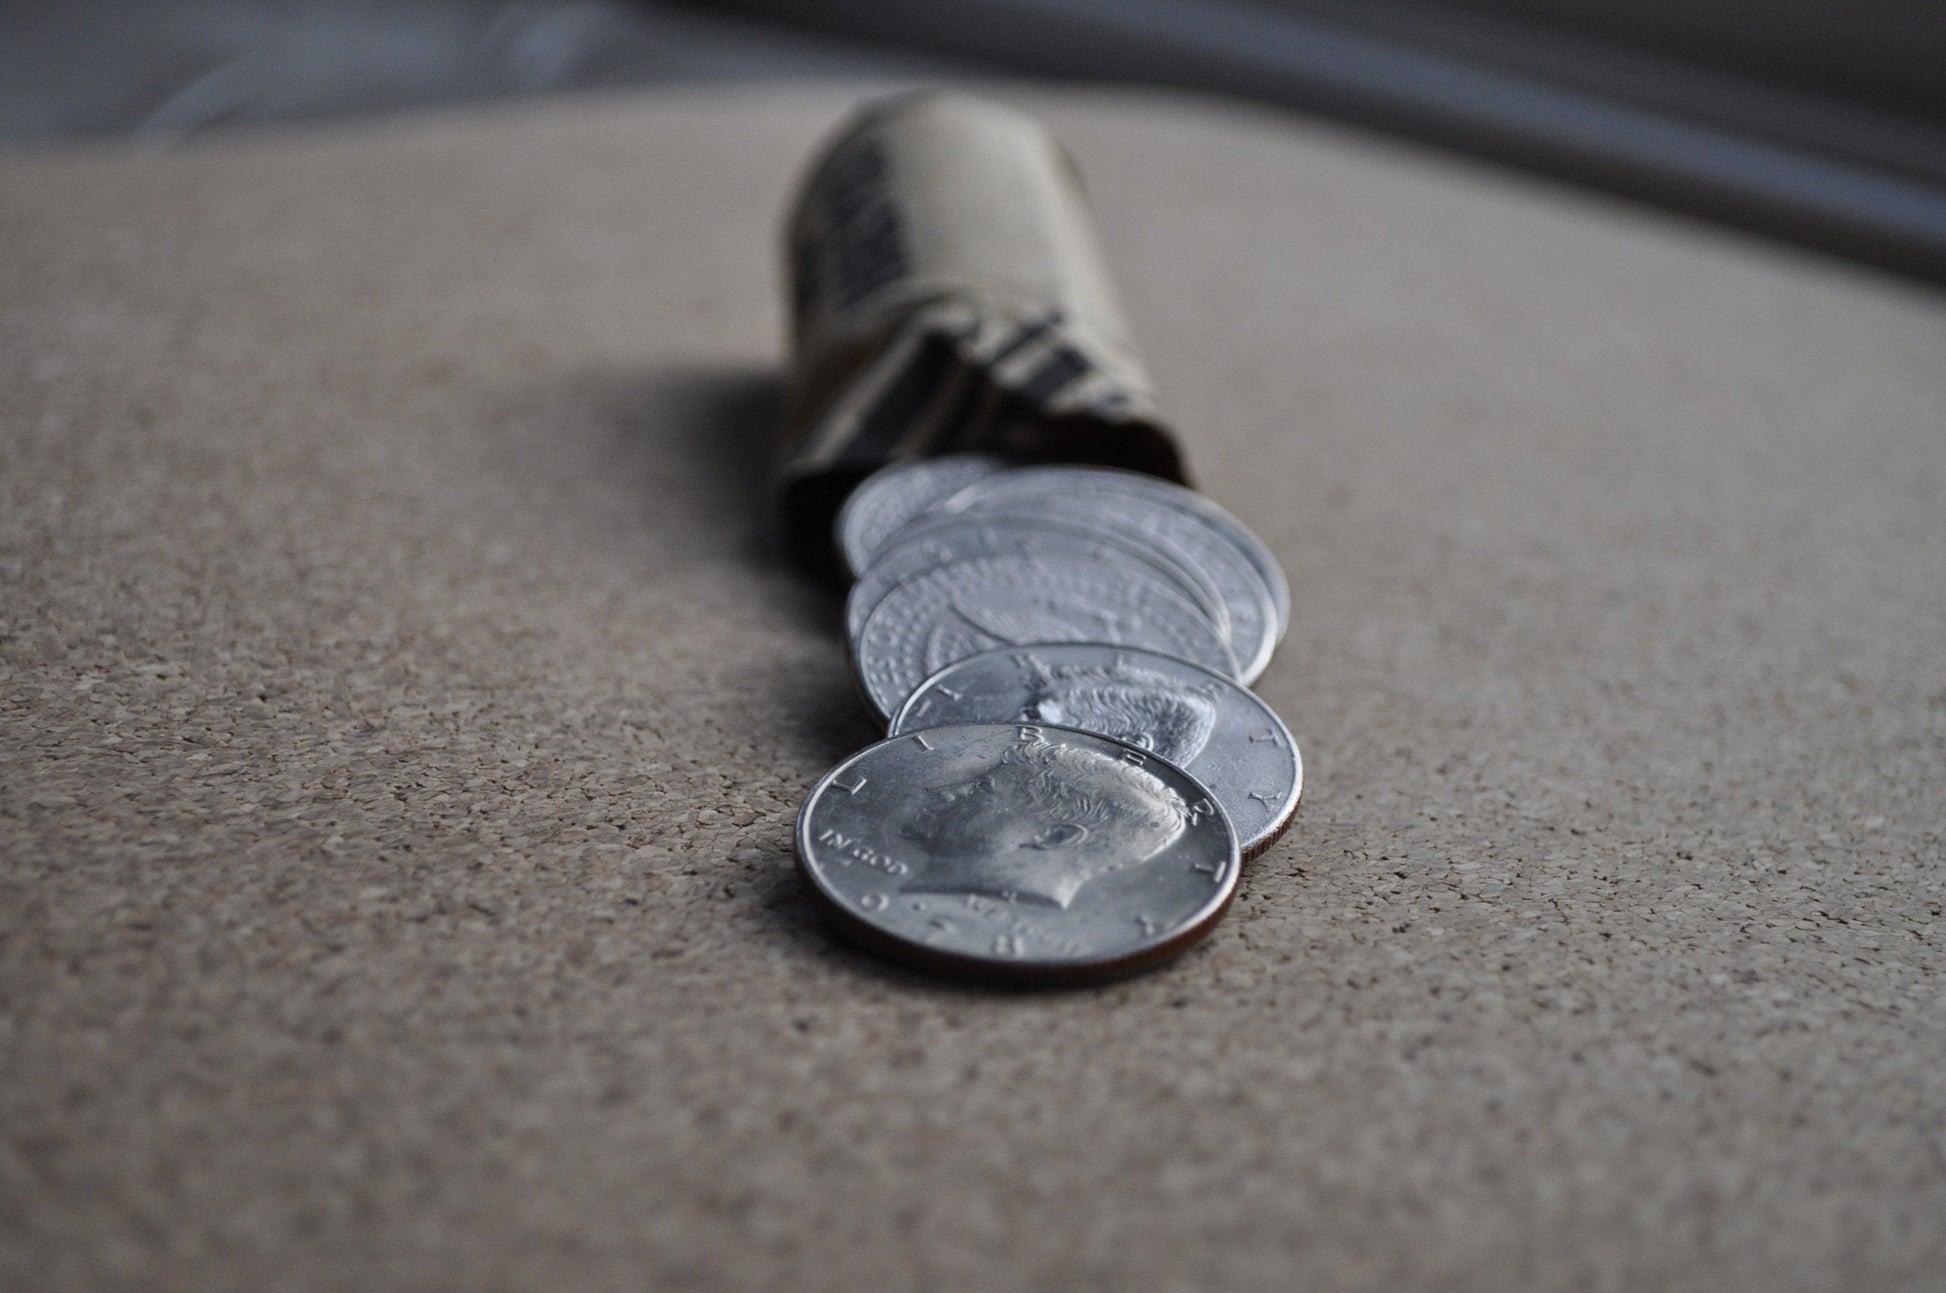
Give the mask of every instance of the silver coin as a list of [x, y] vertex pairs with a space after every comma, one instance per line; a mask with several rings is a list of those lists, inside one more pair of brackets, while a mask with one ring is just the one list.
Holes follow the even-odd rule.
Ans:
[[1252, 858], [1274, 843], [1288, 825], [1302, 795], [1302, 759], [1288, 728], [1267, 704], [1231, 679], [1187, 662], [1146, 651], [1089, 644], [1044, 644], [994, 650], [947, 666], [913, 693], [890, 724], [893, 735], [954, 723], [1007, 721], [1050, 724], [1106, 735], [1161, 756], [1199, 780], [1225, 809], [1237, 831], [1244, 859]]
[[1057, 558], [1079, 554], [1160, 577], [1209, 617], [1219, 633], [1227, 637], [1227, 615], [1219, 591], [1194, 566], [1193, 559], [1163, 543], [1150, 543], [1059, 515], [1018, 515], [989, 510], [915, 522], [898, 531], [875, 552], [871, 564], [852, 587], [846, 603], [847, 635], [855, 641], [871, 611], [891, 588], [925, 570], [957, 560], [1000, 553], [1037, 553]]
[[1202, 612], [1156, 577], [1093, 558], [1025, 552], [971, 558], [935, 567], [898, 584], [880, 600], [853, 642], [853, 666], [861, 694], [884, 722], [925, 679], [952, 662], [998, 647], [1052, 641], [1085, 641], [1143, 647], [1183, 658], [1235, 677], [1235, 661], [1221, 635]]
[[1006, 470], [1005, 460], [985, 454], [957, 454], [895, 463], [877, 471], [853, 490], [840, 510], [835, 525], [835, 536], [841, 554], [854, 579], [862, 574], [885, 539], [934, 504], [980, 478]]
[[1241, 864], [1235, 832], [1222, 808], [1193, 777], [1152, 754], [1095, 734], [1033, 725], [961, 723], [888, 739], [849, 757], [818, 782], [798, 815], [795, 856], [812, 893], [842, 932], [880, 953], [930, 969], [1019, 983], [1082, 982], [1129, 972], [1176, 953], [1206, 933], [1229, 905]]
[[1260, 677], [1288, 625], [1290, 606], [1288, 584], [1273, 554], [1240, 521], [1205, 497], [1164, 480], [1109, 468], [1051, 466], [1013, 470], [974, 482], [936, 505], [942, 510], [998, 509], [1016, 511], [1033, 502], [1045, 506], [1054, 500], [1070, 515], [1086, 511], [1125, 532], [1163, 534], [1194, 557], [1222, 592], [1229, 613], [1231, 642], [1246, 684]]

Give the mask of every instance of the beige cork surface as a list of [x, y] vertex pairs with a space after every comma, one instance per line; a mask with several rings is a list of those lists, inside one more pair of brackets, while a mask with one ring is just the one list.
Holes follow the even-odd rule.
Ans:
[[1165, 971], [1099, 990], [1023, 996], [962, 989], [883, 967], [831, 942], [791, 873], [789, 826], [806, 787], [871, 733], [850, 695], [835, 599], [779, 559], [759, 494], [782, 336], [775, 228], [793, 174], [845, 94], [686, 92], [230, 136], [164, 155], [109, 149], [0, 159], [0, 1287], [11, 1289], [1907, 1289], [1946, 1287], [1946, 837], [1946, 301], [1917, 287], [1669, 218], [1267, 115], [1135, 95], [1025, 96], [1082, 160], [1130, 314], [1202, 483], [1279, 551], [1296, 595], [1292, 632], [1260, 687], [1306, 748], [1306, 805], [1210, 941]]

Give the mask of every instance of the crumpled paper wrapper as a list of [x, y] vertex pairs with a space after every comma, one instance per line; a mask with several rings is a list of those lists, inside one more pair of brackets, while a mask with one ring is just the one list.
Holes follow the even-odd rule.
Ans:
[[891, 461], [963, 451], [997, 452], [1026, 461], [1072, 461], [1119, 466], [1186, 483], [1181, 457], [1123, 317], [1072, 161], [1036, 120], [1006, 106], [954, 93], [921, 93], [868, 104], [855, 114], [814, 161], [789, 213], [787, 230], [792, 306], [792, 358], [785, 421], [777, 456], [777, 484], [788, 527], [807, 553], [824, 554], [833, 514], [862, 478]]

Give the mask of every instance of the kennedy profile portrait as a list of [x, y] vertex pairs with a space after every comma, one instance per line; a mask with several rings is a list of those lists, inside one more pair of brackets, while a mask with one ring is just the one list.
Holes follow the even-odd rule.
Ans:
[[1133, 760], [1059, 742], [1033, 727], [1022, 727], [1022, 735], [993, 762], [950, 784], [936, 788], [897, 829], [901, 836], [919, 847], [909, 857], [915, 873], [900, 888], [911, 893], [968, 893], [1065, 909], [1090, 880], [1148, 861], [1176, 841], [1190, 824], [1189, 807], [1175, 790]]
[[1203, 751], [1216, 723], [1218, 684], [1187, 687], [1169, 677], [1122, 659], [1106, 665], [1088, 664], [1048, 666], [1029, 652], [1015, 658], [1027, 672], [1028, 700], [1019, 718], [1087, 730], [1149, 750], [1182, 767]]

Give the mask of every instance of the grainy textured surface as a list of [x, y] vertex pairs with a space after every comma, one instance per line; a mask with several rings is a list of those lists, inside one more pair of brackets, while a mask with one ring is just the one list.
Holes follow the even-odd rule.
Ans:
[[1297, 591], [1295, 628], [1261, 687], [1306, 746], [1307, 805], [1212, 940], [1167, 972], [1090, 993], [997, 996], [907, 977], [832, 946], [788, 864], [790, 816], [814, 777], [869, 735], [850, 698], [834, 600], [778, 560], [756, 502], [780, 336], [772, 226], [791, 175], [840, 97], [699, 93], [232, 138], [169, 156], [106, 151], [0, 162], [0, 535], [5, 623], [0, 796], [0, 1284], [8, 1288], [1123, 1288], [1940, 1288], [1946, 1248], [1946, 1048], [1939, 857], [1946, 740], [1946, 310], [1938, 298], [1832, 264], [1273, 119], [1148, 98], [1033, 99], [1084, 162], [1134, 318], [1206, 487], [1274, 543]]

